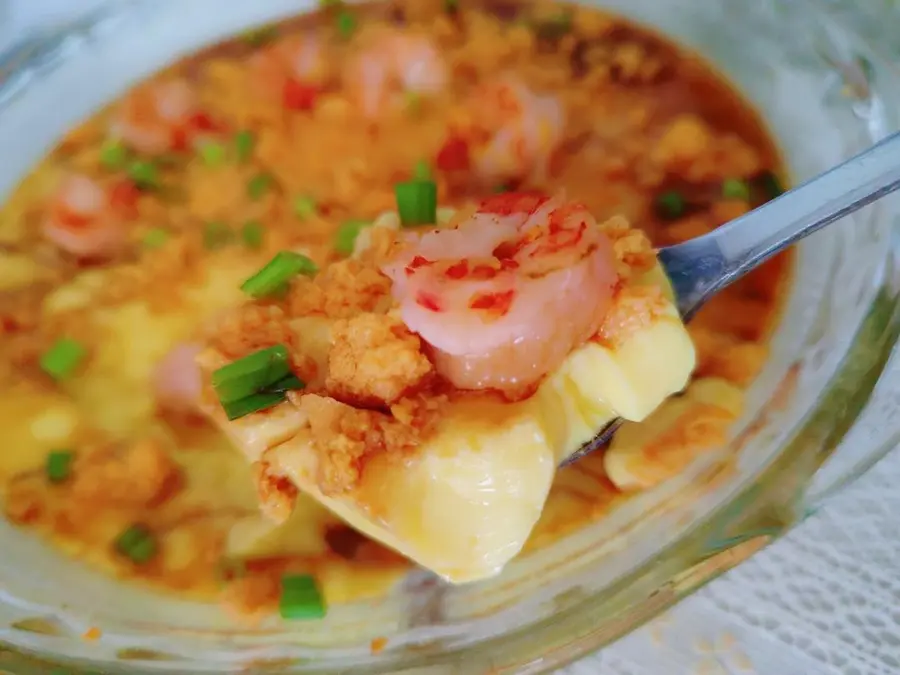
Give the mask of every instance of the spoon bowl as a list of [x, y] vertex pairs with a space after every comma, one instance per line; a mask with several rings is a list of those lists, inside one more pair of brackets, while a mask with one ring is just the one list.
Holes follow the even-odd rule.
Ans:
[[[802, 239], [900, 188], [900, 132], [895, 132], [870, 148], [759, 207], [707, 234], [658, 251], [658, 259], [672, 284], [679, 313], [687, 323], [710, 298], [772, 257]], [[561, 464], [569, 464], [607, 444], [624, 421], [617, 417]]]

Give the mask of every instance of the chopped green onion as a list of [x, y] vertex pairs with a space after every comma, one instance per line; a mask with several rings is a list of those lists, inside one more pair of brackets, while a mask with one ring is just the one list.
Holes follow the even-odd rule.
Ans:
[[152, 533], [145, 525], [136, 524], [131, 526], [121, 533], [115, 541], [115, 549], [136, 564], [141, 564], [149, 562], [157, 552], [157, 546], [155, 538]]
[[153, 162], [140, 160], [135, 160], [128, 166], [128, 176], [132, 179], [136, 186], [142, 189], [147, 189], [157, 187], [159, 183], [159, 179], [157, 167]]
[[143, 237], [142, 241], [144, 248], [153, 249], [159, 248], [165, 244], [169, 237], [169, 232], [163, 228], [155, 227], [146, 231]]
[[293, 201], [293, 210], [296, 216], [302, 219], [309, 218], [317, 213], [317, 205], [315, 200], [311, 197], [304, 195], [299, 195]]
[[568, 13], [561, 13], [555, 16], [538, 19], [532, 25], [533, 30], [538, 38], [543, 40], [550, 41], [558, 40], [571, 31], [572, 27], [572, 16]]
[[665, 220], [673, 220], [682, 216], [686, 210], [686, 203], [684, 198], [678, 191], [670, 190], [657, 196], [655, 203], [655, 209], [658, 215]]
[[227, 224], [217, 221], [212, 221], [205, 224], [203, 233], [204, 247], [208, 250], [214, 250], [223, 247], [232, 241], [233, 237], [233, 233], [231, 229]]
[[290, 373], [273, 384], [267, 387], [266, 388], [266, 393], [279, 393], [283, 394], [289, 391], [294, 391], [304, 389], [307, 384], [294, 374]]
[[103, 166], [110, 170], [118, 170], [124, 168], [127, 163], [129, 155], [128, 149], [119, 140], [110, 139], [103, 144], [100, 153], [100, 161]]
[[774, 199], [784, 193], [784, 186], [775, 172], [765, 171], [758, 179], [760, 186], [764, 193], [766, 200]]
[[242, 162], [248, 161], [252, 156], [255, 146], [255, 138], [252, 132], [248, 130], [241, 130], [236, 133], [234, 137], [234, 144], [238, 160]]
[[444, 8], [447, 13], [456, 13], [459, 9], [459, 0], [444, 0]]
[[214, 371], [210, 380], [221, 403], [229, 403], [264, 392], [269, 387], [290, 374], [289, 356], [285, 346], [280, 344], [250, 354]]
[[270, 408], [284, 401], [286, 394], [282, 391], [277, 392], [263, 392], [255, 394], [230, 402], [223, 402], [222, 406], [228, 420], [235, 420], [250, 414]]
[[262, 198], [272, 185], [273, 181], [272, 177], [268, 174], [264, 173], [260, 173], [251, 178], [247, 186], [247, 195], [253, 200], [258, 200]]
[[432, 176], [430, 165], [426, 160], [422, 159], [417, 162], [413, 171], [413, 176], [414, 180], [423, 181], [427, 181], [431, 180]]
[[42, 354], [39, 361], [40, 367], [44, 372], [58, 381], [68, 378], [77, 368], [87, 355], [87, 350], [81, 343], [69, 338], [61, 338], [54, 343], [49, 350]]
[[260, 27], [246, 31], [243, 35], [243, 41], [251, 47], [258, 47], [270, 42], [278, 36], [278, 26], [270, 25]]
[[227, 152], [224, 145], [215, 141], [205, 141], [198, 146], [198, 153], [205, 164], [210, 167], [216, 167], [222, 165], [225, 161], [227, 156]]
[[422, 95], [419, 92], [413, 91], [404, 92], [405, 105], [408, 111], [414, 115], [416, 115], [421, 111], [423, 99]]
[[750, 189], [748, 184], [744, 180], [731, 178], [724, 181], [722, 185], [722, 196], [726, 199], [749, 200], [750, 196]]
[[311, 259], [304, 255], [289, 251], [280, 251], [259, 271], [244, 282], [241, 286], [241, 290], [256, 299], [279, 293], [295, 275], [302, 274], [312, 277], [319, 270]]
[[48, 479], [54, 483], [59, 483], [64, 481], [70, 476], [72, 462], [74, 458], [74, 452], [67, 450], [51, 451], [47, 456], [45, 468]]
[[340, 225], [336, 233], [335, 238], [334, 247], [337, 252], [343, 255], [351, 255], [354, 249], [356, 239], [361, 231], [372, 224], [370, 221], [352, 219], [344, 222]]
[[349, 39], [355, 31], [357, 26], [357, 20], [354, 14], [344, 8], [337, 16], [337, 29], [340, 36], [344, 39]]
[[261, 247], [264, 233], [263, 226], [257, 221], [249, 221], [242, 227], [241, 235], [244, 243], [248, 248], [257, 249]]
[[437, 185], [432, 181], [415, 180], [395, 185], [395, 195], [402, 226], [409, 227], [421, 225], [432, 224], [436, 223], [437, 195]]
[[279, 610], [282, 618], [294, 620], [313, 619], [325, 617], [325, 605], [321, 594], [314, 578], [309, 575], [299, 575], [287, 574], [282, 577]]
[[510, 191], [510, 187], [505, 184], [498, 184], [493, 188], [492, 192], [495, 194], [500, 194], [505, 193]]

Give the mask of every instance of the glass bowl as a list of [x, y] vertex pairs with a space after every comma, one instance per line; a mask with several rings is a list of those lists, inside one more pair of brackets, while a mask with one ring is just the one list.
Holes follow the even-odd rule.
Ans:
[[[213, 607], [160, 596], [136, 587], [124, 586], [59, 556], [28, 533], [0, 523], [0, 671], [32, 675], [56, 673], [159, 673], [241, 672], [462, 674], [547, 672], [598, 648], [644, 622], [793, 527], [834, 490], [854, 479], [896, 443], [898, 430], [889, 423], [898, 406], [890, 391], [900, 383], [900, 363], [892, 355], [900, 327], [900, 238], [898, 203], [886, 200], [801, 244], [796, 260], [796, 280], [773, 340], [771, 359], [749, 393], [749, 406], [726, 447], [660, 488], [627, 503], [608, 518], [547, 548], [519, 557], [497, 580], [451, 588], [422, 573], [412, 574], [389, 598], [334, 608], [323, 622], [287, 625], [275, 619], [254, 630], [238, 629]], [[856, 27], [898, 21], [886, 4], [860, 9], [824, 0], [720, 0], [599, 0], [595, 3], [655, 27], [710, 58], [761, 109], [781, 147], [794, 180], [802, 180], [856, 153], [900, 124], [900, 74], [888, 64], [890, 46], [856, 32]], [[250, 4], [215, 0], [109, 0], [87, 3], [70, 23], [23, 38], [0, 56], [0, 193], [5, 193], [66, 129], [134, 82], [181, 55], [246, 28], [310, 8], [312, 0], [258, 0]], [[387, 647], [375, 655], [369, 645], [375, 638], [387, 638]], [[88, 642], [81, 637], [92, 626], [99, 637]]]

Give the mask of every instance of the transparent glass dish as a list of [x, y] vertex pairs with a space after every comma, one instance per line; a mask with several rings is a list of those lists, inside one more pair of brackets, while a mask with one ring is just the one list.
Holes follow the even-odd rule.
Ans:
[[[748, 407], [728, 446], [679, 478], [617, 510], [607, 519], [514, 562], [498, 580], [450, 588], [421, 573], [411, 576], [390, 598], [334, 608], [322, 623], [285, 624], [275, 620], [253, 631], [231, 625], [216, 608], [164, 597], [115, 582], [59, 556], [28, 533], [0, 523], [0, 672], [47, 675], [62, 664], [70, 673], [242, 672], [463, 674], [548, 672], [608, 643], [637, 626], [792, 528], [835, 490], [858, 476], [898, 442], [896, 389], [900, 384], [900, 362], [892, 355], [900, 327], [900, 223], [898, 203], [886, 200], [801, 244], [797, 258], [796, 281], [772, 345], [772, 357], [750, 393]], [[802, 180], [857, 152], [900, 125], [900, 75], [889, 64], [891, 46], [856, 33], [856, 27], [900, 22], [886, 3], [872, 3], [864, 8], [820, 0], [721, 0], [599, 0], [595, 3], [656, 27], [711, 59], [763, 112], [784, 153], [794, 181]], [[210, 0], [109, 0], [90, 3], [72, 23], [25, 38], [0, 56], [0, 193], [5, 193], [66, 129], [134, 82], [181, 55], [246, 28], [312, 7], [312, 0], [257, 0], [251, 4]], [[387, 649], [373, 656], [371, 639], [387, 637]], [[90, 626], [100, 629], [100, 638], [86, 642], [81, 636]]]

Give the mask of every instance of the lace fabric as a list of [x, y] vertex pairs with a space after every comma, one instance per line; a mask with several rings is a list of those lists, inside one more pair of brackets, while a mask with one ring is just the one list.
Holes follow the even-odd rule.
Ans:
[[900, 488], [900, 449], [894, 450], [861, 479], [829, 502], [794, 531], [654, 621], [605, 650], [561, 671], [561, 675], [836, 675], [897, 675], [900, 671]]

